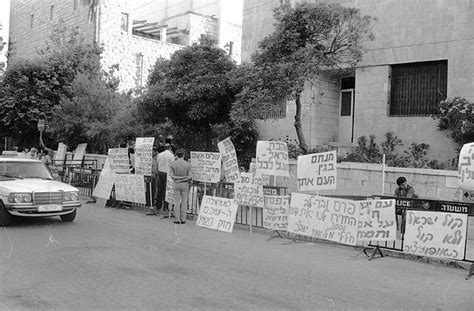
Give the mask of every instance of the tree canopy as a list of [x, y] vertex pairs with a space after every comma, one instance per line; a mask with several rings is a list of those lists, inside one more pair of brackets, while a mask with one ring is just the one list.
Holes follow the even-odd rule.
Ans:
[[250, 114], [254, 117], [261, 115], [261, 111], [271, 109], [278, 100], [285, 99], [294, 99], [297, 106], [295, 120], [295, 126], [300, 145], [304, 152], [308, 150], [301, 127], [301, 95], [307, 82], [328, 74], [333, 75], [338, 72], [353, 68], [362, 58], [365, 42], [371, 40], [373, 36], [370, 29], [374, 19], [369, 16], [361, 15], [359, 9], [333, 4], [315, 3], [300, 3], [293, 6], [284, 3], [274, 11], [275, 25], [275, 30], [261, 41], [258, 49], [253, 58], [253, 63], [240, 69], [235, 80], [237, 84], [242, 84], [242, 90], [234, 107], [233, 118], [245, 113]]

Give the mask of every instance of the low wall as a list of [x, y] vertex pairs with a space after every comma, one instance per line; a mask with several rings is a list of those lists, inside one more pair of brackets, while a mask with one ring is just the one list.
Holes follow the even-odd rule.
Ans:
[[[382, 164], [377, 164], [344, 162], [337, 164], [337, 189], [320, 191], [320, 194], [328, 195], [351, 196], [362, 196], [378, 194], [381, 195], [393, 195], [397, 187], [396, 180], [398, 177], [403, 176], [407, 179], [409, 185], [413, 186], [417, 195], [421, 198], [434, 199], [450, 201], [462, 201], [463, 197], [463, 191], [458, 186], [457, 175], [457, 171], [389, 167], [385, 167], [385, 178], [383, 181]], [[297, 191], [296, 173], [297, 169], [297, 161], [290, 161], [290, 178], [277, 178], [277, 186], [287, 186], [289, 192]]]

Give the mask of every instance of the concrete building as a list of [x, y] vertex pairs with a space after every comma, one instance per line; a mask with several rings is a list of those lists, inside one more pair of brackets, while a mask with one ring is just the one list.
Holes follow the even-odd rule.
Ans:
[[[99, 42], [104, 48], [101, 61], [105, 70], [118, 63], [119, 67], [117, 75], [121, 82], [120, 89], [126, 91], [144, 86], [150, 71], [158, 58], [168, 58], [176, 51], [196, 42], [203, 36], [209, 36], [216, 39], [218, 45], [224, 48], [228, 42], [229, 52], [236, 61], [240, 62], [240, 45], [241, 27], [238, 22], [234, 25], [229, 17], [229, 9], [220, 1], [195, 1], [189, 0], [180, 2], [131, 0], [72, 0], [68, 1], [58, 0], [14, 0], [11, 6], [10, 36], [14, 47], [12, 61], [24, 58], [32, 58], [37, 56], [37, 51], [44, 47], [53, 27], [61, 19], [69, 26], [77, 26], [82, 36], [89, 42]], [[208, 3], [208, 10], [200, 12], [194, 9]], [[153, 5], [153, 11], [145, 5]]]
[[6, 55], [8, 50], [9, 30], [9, 26], [10, 4], [10, 0], [5, 0], [0, 3], [0, 77], [6, 68], [7, 63], [7, 59]]
[[[440, 100], [446, 97], [450, 98], [458, 96], [474, 100], [474, 54], [469, 52], [474, 48], [474, 1], [426, 0], [313, 0], [317, 2], [330, 2], [359, 8], [362, 13], [378, 18], [373, 29], [375, 40], [367, 44], [367, 52], [353, 75], [332, 81], [322, 81], [306, 88], [303, 104], [303, 128], [310, 146], [329, 144], [345, 147], [356, 145], [359, 136], [375, 134], [377, 143], [384, 141], [385, 132], [393, 131], [407, 147], [413, 142], [430, 144], [429, 155], [432, 159], [447, 160], [456, 157], [455, 146], [448, 133], [438, 131], [436, 122], [431, 116]], [[242, 62], [250, 61], [250, 56], [256, 51], [258, 42], [273, 30], [273, 9], [280, 4], [279, 0], [270, 1], [244, 0]], [[295, 105], [289, 102], [275, 119], [258, 122], [262, 138], [283, 138], [287, 135], [295, 139], [294, 121]]]

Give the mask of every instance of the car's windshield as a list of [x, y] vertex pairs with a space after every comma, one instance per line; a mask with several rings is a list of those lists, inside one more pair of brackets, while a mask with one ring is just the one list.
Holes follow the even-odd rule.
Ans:
[[33, 178], [52, 179], [52, 176], [47, 168], [43, 163], [39, 162], [12, 162], [0, 161], [0, 179], [19, 178]]

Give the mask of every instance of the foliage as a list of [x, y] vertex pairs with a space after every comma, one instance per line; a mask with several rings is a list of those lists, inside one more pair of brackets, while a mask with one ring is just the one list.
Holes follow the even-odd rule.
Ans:
[[452, 168], [456, 167], [451, 163], [441, 163], [436, 160], [432, 160], [428, 158], [427, 153], [429, 149], [429, 145], [424, 143], [416, 143], [412, 142], [408, 149], [403, 151], [401, 154], [397, 152], [397, 148], [403, 145], [401, 140], [392, 132], [385, 133], [385, 141], [381, 143], [382, 152], [375, 141], [375, 135], [370, 135], [368, 140], [366, 136], [359, 137], [357, 146], [354, 152], [351, 152], [338, 158], [338, 162], [351, 162], [374, 163], [382, 163], [383, 155], [384, 153], [386, 158], [385, 162], [387, 166], [394, 167], [427, 168], [439, 169]]
[[332, 4], [316, 4], [303, 2], [292, 7], [286, 3], [274, 10], [275, 30], [259, 43], [259, 49], [254, 56], [253, 63], [240, 68], [233, 76], [241, 76], [235, 80], [237, 85], [243, 85], [242, 90], [239, 94], [232, 113], [233, 117], [245, 114], [254, 117], [260, 115], [260, 111], [269, 109], [280, 99], [295, 99], [296, 105], [295, 128], [301, 149], [308, 151], [301, 125], [301, 100], [300, 96], [304, 88], [305, 82], [329, 73], [334, 74], [354, 67], [361, 59], [363, 52], [363, 42], [372, 39], [370, 28], [374, 18], [367, 16], [361, 15], [358, 9]]
[[296, 139], [293, 139], [289, 138], [289, 135], [286, 135], [284, 139], [280, 138], [276, 140], [286, 142], [288, 149], [288, 157], [291, 159], [296, 159], [301, 155], [317, 153], [325, 152], [333, 150], [335, 148], [329, 145], [322, 144], [324, 145], [317, 145], [314, 147], [305, 152], [301, 148]]
[[159, 124], [168, 120], [175, 126], [176, 130], [174, 137], [177, 144], [193, 150], [202, 151], [216, 151], [218, 141], [230, 136], [237, 150], [242, 152], [242, 157], [246, 158], [246, 150], [250, 150], [256, 139], [256, 130], [252, 120], [245, 118], [238, 118], [231, 121], [229, 116], [232, 103], [238, 90], [230, 84], [230, 72], [236, 69], [236, 65], [228, 55], [222, 50], [214, 47], [209, 40], [205, 40], [200, 43], [183, 49], [174, 53], [169, 60], [159, 59], [149, 77], [147, 91], [140, 97], [138, 106], [139, 112], [147, 124]]
[[439, 114], [432, 116], [438, 120], [438, 130], [449, 130], [454, 141], [454, 142], [457, 143], [460, 150], [464, 144], [474, 142], [474, 104], [468, 101], [467, 99], [459, 97], [452, 98], [441, 101], [439, 105]]

